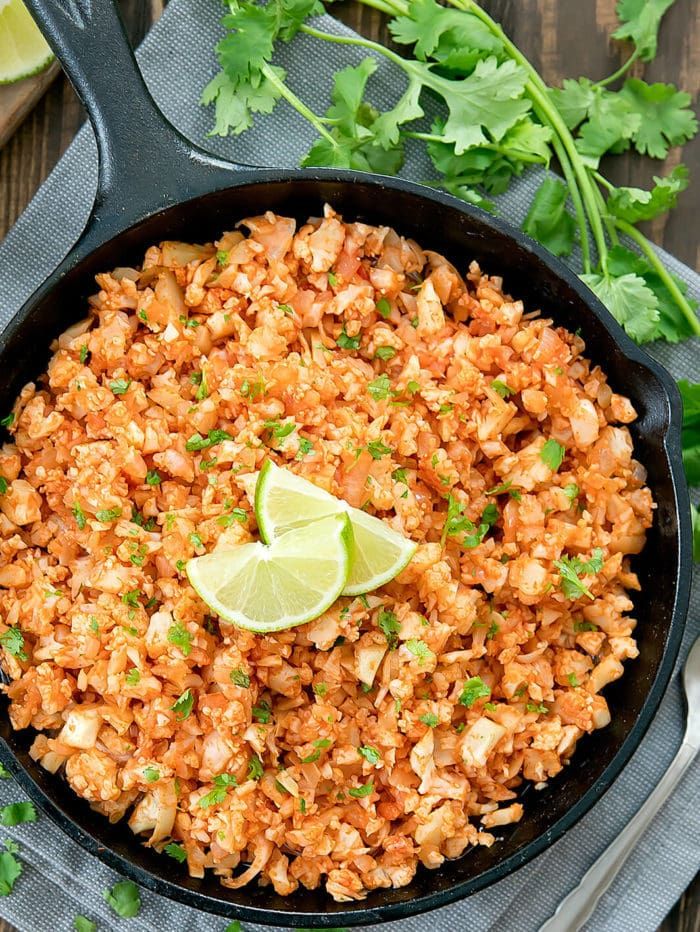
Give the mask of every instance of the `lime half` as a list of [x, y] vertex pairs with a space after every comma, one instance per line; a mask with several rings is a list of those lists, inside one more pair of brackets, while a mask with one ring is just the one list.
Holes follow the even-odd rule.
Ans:
[[216, 551], [189, 561], [186, 568], [190, 582], [200, 597], [222, 619], [240, 627], [263, 634], [284, 630], [312, 620], [325, 612], [341, 594], [349, 575], [353, 548], [352, 530], [347, 516], [335, 514], [311, 526], [301, 527], [275, 540], [268, 546], [260, 542], [248, 543], [228, 551]]
[[[261, 536], [268, 543], [308, 525], [319, 527], [316, 523], [330, 515], [347, 514], [351, 523], [355, 545], [352, 565], [349, 577], [342, 594], [352, 596], [371, 591], [390, 581], [404, 569], [416, 551], [417, 545], [392, 529], [383, 521], [347, 504], [294, 473], [276, 466], [271, 460], [267, 460], [260, 471], [255, 493], [255, 513]], [[310, 561], [316, 560], [313, 549], [309, 554]]]
[[54, 57], [49, 47], [28, 11], [20, 0], [0, 0], [0, 84], [9, 84], [34, 75], [45, 69]]

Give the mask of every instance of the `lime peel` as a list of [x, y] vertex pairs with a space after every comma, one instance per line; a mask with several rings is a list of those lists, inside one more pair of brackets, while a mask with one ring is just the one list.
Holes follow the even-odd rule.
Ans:
[[30, 14], [21, 0], [0, 0], [0, 48], [3, 52], [0, 56], [0, 85], [14, 83], [43, 71], [54, 58], [50, 48]]

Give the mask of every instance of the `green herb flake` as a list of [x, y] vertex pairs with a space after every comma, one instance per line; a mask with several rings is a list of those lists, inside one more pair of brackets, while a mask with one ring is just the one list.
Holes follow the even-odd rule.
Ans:
[[132, 881], [119, 881], [112, 888], [103, 892], [103, 897], [116, 914], [123, 918], [131, 918], [135, 916], [139, 913], [141, 906], [141, 901], [138, 887]]
[[601, 571], [604, 562], [602, 549], [596, 547], [588, 561], [584, 561], [577, 557], [564, 556], [559, 560], [553, 562], [560, 575], [560, 587], [565, 596], [569, 599], [577, 599], [583, 595], [593, 600], [594, 596], [581, 580], [580, 575], [594, 575]]
[[367, 387], [368, 392], [375, 401], [379, 401], [387, 399], [391, 393], [391, 384], [387, 374], [384, 373], [369, 383]]
[[325, 697], [328, 691], [328, 685], [324, 683], [318, 683], [313, 685], [313, 690], [314, 694], [321, 698]]
[[176, 714], [177, 720], [182, 721], [188, 718], [192, 711], [194, 706], [194, 696], [191, 689], [186, 689], [176, 701], [171, 708]]
[[15, 415], [14, 412], [10, 412], [10, 413], [1, 419], [0, 420], [0, 426], [5, 428], [9, 428], [13, 423], [15, 419]]
[[377, 348], [375, 352], [375, 358], [385, 361], [391, 360], [395, 356], [397, 352], [395, 348], [391, 346], [385, 345]]
[[337, 276], [332, 271], [328, 271], [327, 276], [328, 282], [331, 287], [336, 287], [338, 283]]
[[73, 926], [74, 932], [97, 932], [97, 924], [82, 915], [76, 915], [73, 920]]
[[434, 728], [438, 726], [439, 720], [437, 714], [430, 712], [425, 713], [419, 717], [419, 721], [431, 728]]
[[86, 516], [80, 504], [77, 502], [73, 505], [72, 512], [75, 519], [77, 526], [79, 530], [83, 530], [86, 526], [87, 520]]
[[314, 447], [312, 442], [308, 439], [300, 436], [299, 441], [299, 447], [298, 451], [295, 456], [295, 460], [301, 460], [304, 456], [313, 451]]
[[254, 754], [249, 758], [247, 776], [251, 780], [258, 780], [262, 778], [264, 774], [264, 766], [259, 756]]
[[214, 787], [211, 791], [199, 799], [199, 806], [202, 808], [209, 808], [214, 805], [219, 805], [225, 800], [228, 789], [238, 785], [236, 777], [231, 774], [224, 773], [218, 775], [213, 778]]
[[152, 766], [149, 766], [144, 769], [143, 774], [147, 782], [151, 783], [156, 782], [160, 779], [160, 771], [156, 768]]
[[238, 667], [230, 672], [230, 679], [232, 683], [242, 688], [249, 688], [251, 680], [249, 675]]
[[374, 460], [379, 460], [383, 457], [389, 455], [393, 452], [392, 448], [386, 445], [380, 440], [369, 441], [366, 448]]
[[381, 763], [381, 755], [377, 749], [371, 746], [365, 746], [367, 745], [358, 747], [358, 753], [369, 763], [375, 766]]
[[188, 452], [192, 452], [202, 450], [227, 440], [234, 439], [227, 431], [219, 429], [214, 429], [209, 432], [205, 439], [201, 434], [196, 433], [190, 437], [186, 443], [185, 447]]
[[184, 863], [187, 859], [187, 854], [182, 845], [172, 842], [171, 842], [165, 846], [164, 851], [167, 855], [180, 863]]
[[269, 724], [271, 720], [271, 707], [266, 701], [260, 700], [257, 705], [253, 706], [252, 713], [253, 718], [258, 722], [262, 724]]
[[495, 380], [491, 382], [491, 387], [501, 398], [505, 399], [516, 393], [506, 383], [500, 380]]
[[119, 396], [126, 394], [131, 383], [131, 379], [120, 379], [122, 378], [110, 381], [109, 386], [110, 389], [114, 395]]
[[532, 713], [545, 714], [549, 712], [549, 709], [543, 704], [539, 704], [528, 702], [526, 705], [526, 711]]
[[571, 672], [566, 675], [567, 681], [571, 687], [576, 688], [580, 686], [580, 683], [575, 673]]
[[540, 458], [548, 467], [553, 472], [557, 472], [563, 462], [565, 454], [565, 447], [553, 439], [548, 439], [543, 446], [539, 454]]
[[222, 515], [217, 518], [217, 525], [224, 527], [230, 527], [235, 522], [246, 523], [248, 518], [248, 514], [243, 508], [233, 508], [229, 513]]
[[360, 333], [353, 337], [348, 336], [344, 326], [336, 342], [337, 346], [342, 349], [355, 351], [359, 349], [361, 342], [361, 338]]
[[114, 508], [103, 510], [96, 512], [96, 519], [102, 523], [110, 523], [116, 520], [122, 516], [122, 510], [119, 506]]
[[563, 489], [564, 493], [571, 503], [580, 495], [580, 489], [575, 483], [571, 483], [566, 485]]
[[348, 789], [348, 795], [354, 798], [365, 798], [371, 795], [374, 789], [374, 785], [372, 781], [358, 787], [353, 787]]
[[24, 649], [25, 646], [24, 637], [21, 631], [18, 627], [10, 627], [0, 635], [0, 645], [8, 651], [12, 655], [23, 661], [27, 661], [28, 657]]
[[466, 681], [458, 700], [460, 704], [470, 709], [479, 699], [491, 697], [491, 690], [478, 675]]
[[135, 686], [139, 684], [141, 677], [140, 671], [136, 668], [133, 668], [125, 674], [125, 682], [130, 686]]
[[180, 649], [184, 657], [188, 657], [191, 653], [193, 636], [184, 626], [181, 622], [177, 622], [169, 628], [167, 636], [167, 641]]
[[23, 801], [6, 805], [0, 808], [0, 825], [7, 827], [11, 827], [24, 823], [37, 821], [37, 814], [33, 803], [29, 801]]
[[398, 634], [401, 629], [401, 625], [394, 613], [382, 608], [378, 614], [377, 625], [384, 635], [386, 639], [389, 649], [392, 650], [396, 648], [398, 641]]
[[406, 648], [416, 657], [419, 664], [421, 666], [435, 658], [433, 651], [422, 641], [417, 639], [410, 639], [405, 642]]
[[161, 477], [156, 470], [149, 470], [146, 475], [146, 484], [150, 486], [159, 486], [162, 481]]
[[376, 303], [376, 309], [382, 318], [386, 319], [390, 317], [392, 309], [389, 300], [385, 297], [381, 297]]

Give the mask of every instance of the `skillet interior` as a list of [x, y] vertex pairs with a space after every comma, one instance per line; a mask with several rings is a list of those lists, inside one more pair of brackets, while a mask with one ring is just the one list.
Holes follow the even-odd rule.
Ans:
[[649, 724], [670, 675], [681, 638], [690, 576], [684, 508], [687, 500], [680, 473], [678, 408], [671, 379], [630, 342], [602, 307], [566, 268], [522, 235], [451, 198], [399, 181], [323, 171], [294, 173], [280, 179], [280, 172], [241, 176], [242, 184], [169, 208], [98, 248], [74, 267], [49, 280], [31, 307], [26, 307], [0, 339], [0, 410], [7, 411], [22, 384], [44, 371], [49, 340], [85, 314], [85, 298], [95, 290], [94, 273], [139, 261], [146, 245], [167, 238], [196, 242], [211, 239], [243, 217], [269, 209], [301, 219], [318, 214], [327, 200], [347, 218], [389, 224], [426, 247], [445, 253], [462, 271], [473, 257], [490, 273], [504, 276], [506, 290], [572, 330], [581, 328], [589, 355], [606, 369], [612, 386], [630, 397], [641, 417], [632, 427], [637, 459], [645, 464], [658, 509], [645, 551], [634, 561], [644, 589], [635, 606], [639, 627], [640, 659], [627, 663], [624, 677], [605, 691], [613, 713], [611, 726], [581, 740], [570, 766], [541, 792], [525, 789], [525, 815], [520, 823], [502, 830], [502, 841], [490, 849], [477, 849], [435, 871], [420, 870], [411, 886], [398, 890], [380, 891], [357, 903], [335, 904], [322, 892], [301, 892], [288, 899], [252, 885], [240, 891], [224, 890], [213, 877], [199, 882], [186, 877], [185, 869], [139, 845], [125, 824], [110, 825], [70, 791], [63, 781], [46, 773], [27, 756], [34, 733], [14, 733], [9, 726], [4, 697], [0, 717], [0, 756], [26, 789], [66, 831], [108, 863], [144, 886], [202, 908], [263, 923], [327, 926], [356, 925], [402, 917], [458, 899], [502, 877], [550, 845], [597, 801], [632, 754]]

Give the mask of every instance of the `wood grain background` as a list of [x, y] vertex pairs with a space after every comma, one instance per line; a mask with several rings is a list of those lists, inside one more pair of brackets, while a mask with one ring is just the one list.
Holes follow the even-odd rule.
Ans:
[[[615, 0], [483, 0], [482, 4], [502, 25], [551, 85], [560, 83], [563, 78], [585, 75], [597, 80], [613, 72], [624, 58], [618, 43], [608, 40], [615, 23]], [[69, 144], [85, 116], [67, 81], [61, 76], [0, 153], [0, 236], [1, 240]], [[648, 224], [647, 234], [688, 264], [700, 270], [700, 246], [698, 234], [700, 206], [700, 136], [681, 149], [672, 150], [665, 164], [630, 154], [610, 158], [604, 165], [604, 173], [615, 182], [647, 187], [653, 174], [664, 174], [682, 160], [690, 167], [692, 183], [671, 215]], [[649, 81], [674, 82], [697, 100], [700, 90], [700, 0], [677, 0], [665, 17], [656, 60], [647, 66], [638, 65], [633, 72]], [[659, 932], [700, 932], [700, 883], [697, 879], [661, 926]], [[368, 37], [386, 41], [383, 16], [350, 0], [334, 4], [333, 14]], [[133, 42], [137, 43], [160, 14], [167, 0], [121, 0], [121, 7]], [[16, 931], [0, 919], [0, 932]]]

